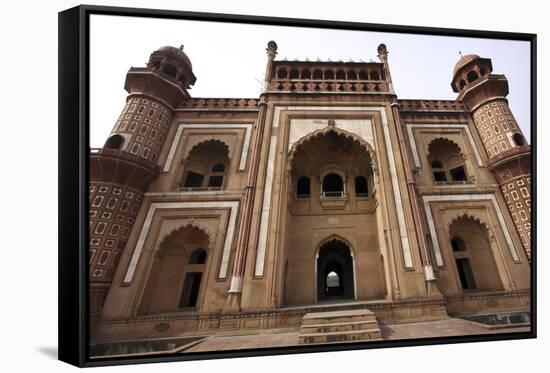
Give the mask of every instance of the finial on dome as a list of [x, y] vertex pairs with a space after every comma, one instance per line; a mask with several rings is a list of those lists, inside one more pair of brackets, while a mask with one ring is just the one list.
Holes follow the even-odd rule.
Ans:
[[277, 51], [278, 47], [275, 41], [272, 40], [268, 42], [266, 50], [269, 57], [274, 57], [277, 55]]
[[386, 45], [382, 43], [378, 46], [377, 50], [378, 52], [378, 58], [382, 61], [386, 60], [388, 55], [388, 51]]
[[329, 119], [328, 122], [328, 126], [333, 127], [336, 125], [335, 120], [333, 119]]
[[184, 46], [182, 43], [179, 47], [179, 50], [182, 51], [183, 51], [184, 47]]

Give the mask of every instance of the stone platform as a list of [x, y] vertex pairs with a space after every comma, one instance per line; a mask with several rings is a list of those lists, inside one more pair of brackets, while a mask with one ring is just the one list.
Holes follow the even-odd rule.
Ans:
[[460, 296], [399, 300], [380, 300], [318, 303], [313, 305], [295, 306], [288, 306], [272, 309], [244, 310], [240, 312], [225, 312], [221, 311], [203, 312], [183, 312], [156, 314], [106, 319], [102, 319], [91, 325], [90, 331], [92, 344], [144, 339], [175, 338], [201, 336], [213, 336], [259, 334], [269, 331], [288, 332], [299, 332], [303, 318], [307, 313], [354, 311], [372, 310], [379, 322], [385, 325], [392, 324], [444, 320], [453, 316], [458, 317], [486, 312], [505, 312], [509, 310], [525, 309], [529, 307], [530, 301], [529, 291], [516, 292], [502, 292], [466, 294]]
[[316, 312], [308, 313], [303, 316], [298, 339], [299, 344], [314, 344], [374, 340], [381, 340], [382, 338], [380, 329], [374, 313], [367, 309], [361, 309], [359, 310], [336, 311], [326, 312]]

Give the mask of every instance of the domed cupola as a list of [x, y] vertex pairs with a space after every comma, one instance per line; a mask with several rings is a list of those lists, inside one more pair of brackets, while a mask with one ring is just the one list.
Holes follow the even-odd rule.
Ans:
[[492, 72], [492, 67], [491, 60], [483, 58], [475, 54], [468, 54], [461, 57], [456, 64], [453, 71], [453, 79], [451, 85], [454, 92], [460, 93], [474, 83], [477, 83]]
[[143, 94], [153, 97], [167, 104], [173, 108], [177, 108], [182, 102], [190, 97], [188, 90], [196, 83], [196, 76], [193, 74], [191, 61], [184, 51], [183, 52], [183, 45], [178, 48], [170, 46], [165, 46], [156, 50], [151, 54], [145, 67], [132, 67], [127, 74], [125, 85], [125, 89], [132, 94], [136, 93]]
[[153, 52], [150, 56], [148, 64], [148, 67], [152, 68], [164, 77], [176, 81], [183, 86], [183, 88], [188, 89], [196, 82], [196, 78], [192, 70], [192, 65], [190, 60], [183, 50], [183, 44], [178, 48], [170, 46], [164, 46]]

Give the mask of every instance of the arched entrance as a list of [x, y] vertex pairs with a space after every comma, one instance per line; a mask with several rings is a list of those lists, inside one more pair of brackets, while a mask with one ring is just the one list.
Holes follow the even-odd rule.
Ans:
[[478, 291], [496, 291], [503, 290], [503, 286], [498, 267], [497, 267], [487, 231], [487, 227], [478, 220], [470, 216], [464, 215], [454, 220], [449, 227], [450, 239], [450, 246], [455, 265], [457, 289], [461, 292]]
[[208, 258], [209, 238], [206, 232], [198, 227], [189, 224], [174, 231], [163, 240], [153, 258], [153, 262], [151, 267], [140, 309], [141, 314], [164, 312], [173, 312], [189, 309], [200, 309], [201, 297], [201, 287], [206, 269]]
[[336, 239], [332, 239], [322, 245], [319, 249], [316, 266], [317, 286], [317, 301], [335, 300], [344, 299], [355, 299], [355, 279], [353, 258], [350, 247], [343, 241]]

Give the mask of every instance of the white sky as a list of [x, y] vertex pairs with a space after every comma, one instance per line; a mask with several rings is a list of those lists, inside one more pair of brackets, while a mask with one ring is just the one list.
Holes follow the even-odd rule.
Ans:
[[453, 67], [460, 57], [458, 52], [465, 54], [474, 53], [492, 60], [494, 73], [505, 74], [509, 81], [510, 93], [508, 97], [511, 109], [526, 138], [530, 139], [530, 51], [528, 42], [370, 32], [236, 24], [191, 21], [91, 15], [90, 24], [90, 147], [102, 147], [124, 106], [127, 94], [123, 88], [126, 74], [131, 66], [140, 67], [145, 65], [151, 52], [165, 45], [177, 46], [184, 44], [184, 50], [191, 60], [197, 81], [190, 91], [191, 97], [259, 97], [266, 61], [266, 45], [270, 39], [278, 43], [278, 59], [314, 60], [318, 57], [322, 60], [377, 60], [377, 45], [386, 43], [389, 53], [389, 65], [396, 92], [399, 99], [453, 99], [457, 96], [450, 87]]

